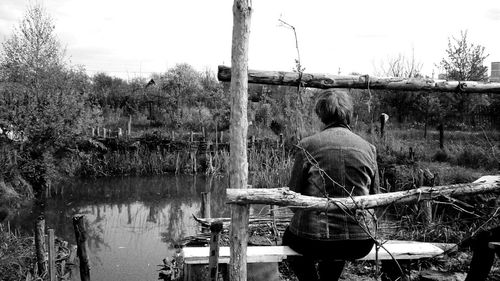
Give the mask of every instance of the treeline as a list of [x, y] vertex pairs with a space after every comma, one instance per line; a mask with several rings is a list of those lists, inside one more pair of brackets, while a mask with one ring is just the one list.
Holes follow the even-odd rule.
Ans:
[[[92, 76], [89, 98], [102, 109], [107, 127], [125, 127], [130, 117], [139, 129], [150, 127], [161, 129], [187, 131], [193, 130], [200, 131], [202, 127], [209, 131], [222, 131], [228, 129], [230, 96], [228, 84], [219, 82], [211, 71], [198, 72], [187, 64], [180, 64], [163, 73], [154, 75], [149, 79], [136, 79], [128, 82], [118, 78], [113, 78], [103, 73]], [[379, 115], [384, 112], [390, 116], [390, 122], [396, 127], [409, 127], [423, 129], [429, 127], [434, 128], [440, 124], [449, 129], [500, 129], [500, 98], [494, 95], [482, 94], [376, 91], [347, 89], [354, 100], [354, 112], [353, 125], [362, 128], [378, 121]], [[249, 84], [249, 105], [248, 110], [250, 125], [250, 133], [266, 136], [272, 132], [277, 136], [282, 132], [288, 138], [295, 137], [299, 138], [309, 134], [320, 126], [314, 115], [314, 97], [319, 91], [314, 89], [298, 89], [294, 87]]]

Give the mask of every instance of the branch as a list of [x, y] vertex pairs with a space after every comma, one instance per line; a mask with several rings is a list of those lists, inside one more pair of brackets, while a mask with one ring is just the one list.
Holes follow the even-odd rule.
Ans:
[[391, 204], [412, 203], [424, 200], [431, 200], [441, 196], [452, 196], [470, 195], [495, 191], [500, 190], [500, 174], [493, 176], [484, 176], [472, 183], [432, 187], [425, 187], [397, 192], [372, 195], [358, 196], [347, 198], [324, 198], [309, 196], [305, 196], [295, 192], [291, 191], [287, 188], [265, 189], [227, 189], [227, 203], [232, 204], [268, 204], [323, 211], [325, 210], [325, 205], [330, 210], [341, 208], [346, 210], [361, 209], [367, 209], [386, 206]]

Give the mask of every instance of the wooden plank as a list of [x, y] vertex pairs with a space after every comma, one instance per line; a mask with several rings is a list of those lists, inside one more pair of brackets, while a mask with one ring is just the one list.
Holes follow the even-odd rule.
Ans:
[[[385, 77], [379, 77], [364, 75], [339, 75], [312, 73], [305, 73], [299, 78], [300, 74], [296, 72], [274, 71], [248, 70], [248, 82], [252, 83], [272, 85], [298, 86], [323, 89], [336, 88], [367, 89], [369, 84], [370, 89], [401, 91], [417, 91], [440, 92], [488, 93], [496, 94], [500, 94], [500, 83], [491, 83], [471, 81], [456, 81], [436, 80], [428, 78], [407, 78]], [[218, 66], [218, 77], [219, 81], [227, 82], [231, 81], [231, 68], [226, 66]]]
[[348, 198], [324, 198], [307, 196], [291, 191], [287, 188], [263, 189], [229, 189], [226, 191], [228, 203], [237, 204], [269, 204], [293, 207], [300, 207], [301, 209], [322, 210], [326, 208], [332, 210], [341, 208], [348, 209], [367, 209], [384, 206], [392, 204], [410, 203], [425, 200], [431, 200], [443, 195], [448, 196], [459, 196], [490, 192], [500, 190], [500, 174], [493, 176], [484, 176], [472, 183], [430, 187], [423, 187], [404, 191], [361, 196], [356, 196]]
[[[393, 258], [389, 255], [387, 251], [389, 251], [394, 258], [402, 260], [428, 258], [442, 254], [445, 251], [432, 243], [423, 242], [407, 241], [390, 240], [383, 244], [386, 252], [382, 247], [378, 253], [379, 260], [389, 260]], [[288, 256], [301, 255], [287, 246], [249, 246], [247, 249], [247, 263], [280, 262]], [[184, 259], [184, 263], [189, 264], [208, 264], [209, 251], [209, 247], [186, 247], [182, 249], [182, 254]], [[219, 263], [229, 263], [229, 247], [220, 247], [219, 254]], [[375, 260], [375, 245], [371, 252], [359, 260]], [[451, 248], [453, 244], [450, 245], [446, 244], [446, 247]]]

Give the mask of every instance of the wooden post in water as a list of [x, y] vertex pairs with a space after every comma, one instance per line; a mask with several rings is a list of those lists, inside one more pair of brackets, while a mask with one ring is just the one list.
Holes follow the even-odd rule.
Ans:
[[55, 247], [55, 238], [54, 229], [48, 229], [48, 262], [49, 280], [52, 281], [56, 281], [57, 279], [57, 273], [55, 263], [56, 256]]
[[223, 228], [223, 223], [220, 221], [216, 221], [212, 223], [211, 223], [210, 227], [211, 235], [210, 244], [209, 261], [209, 265], [210, 281], [217, 281], [218, 279], [218, 266], [219, 246], [219, 242], [220, 234]]
[[45, 271], [45, 248], [46, 250], [45, 241], [45, 220], [43, 216], [39, 216], [35, 221], [35, 251], [37, 264], [38, 274], [40, 277]]
[[[230, 159], [229, 166], [230, 188], [239, 189], [246, 189], [248, 176], [247, 147], [247, 136], [248, 126], [247, 113], [248, 91], [248, 53], [251, 15], [252, 9], [251, 4], [251, 0], [234, 0], [233, 9], [233, 22], [231, 62], [232, 66], [231, 75], [232, 77], [230, 86], [231, 100], [230, 145]], [[231, 209], [230, 250], [230, 262], [229, 269], [230, 281], [247, 281], [247, 252], [249, 209], [248, 204], [232, 204]]]
[[211, 212], [210, 208], [211, 202], [210, 197], [210, 193], [209, 191], [207, 192], [202, 192], [201, 195], [202, 199], [201, 206], [201, 213], [202, 217], [206, 218], [210, 218], [211, 216]]
[[88, 255], [87, 236], [86, 231], [84, 225], [84, 216], [74, 216], [73, 219], [73, 225], [75, 233], [75, 237], [77, 245], [77, 255], [79, 259], [80, 263], [80, 273], [81, 281], [90, 281], [90, 263]]

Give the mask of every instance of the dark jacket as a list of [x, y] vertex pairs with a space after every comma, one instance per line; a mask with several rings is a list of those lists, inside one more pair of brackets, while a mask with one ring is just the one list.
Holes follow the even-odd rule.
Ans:
[[[373, 194], [378, 193], [379, 187], [378, 171], [376, 159], [376, 148], [352, 132], [348, 126], [342, 126], [330, 125], [320, 132], [304, 139], [299, 144], [299, 151], [297, 152], [289, 186], [291, 190], [310, 196], [336, 198]], [[372, 218], [366, 211], [358, 210], [348, 215], [343, 210], [321, 212], [317, 211], [309, 211], [297, 209], [291, 221], [289, 228], [292, 233], [298, 236], [311, 239], [322, 240], [367, 239], [371, 237], [365, 231], [373, 231]]]

